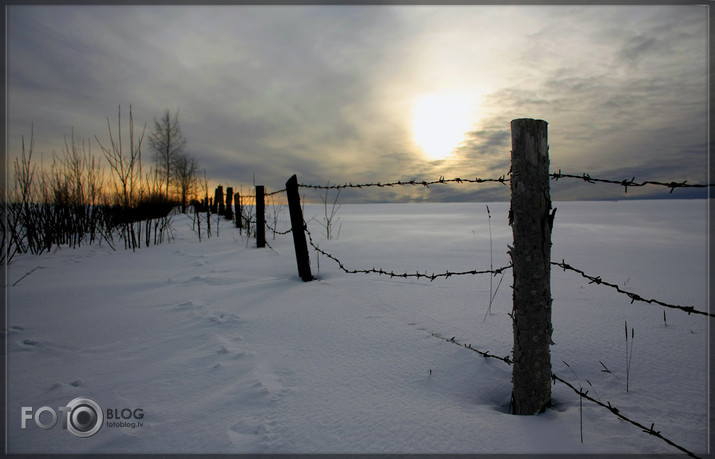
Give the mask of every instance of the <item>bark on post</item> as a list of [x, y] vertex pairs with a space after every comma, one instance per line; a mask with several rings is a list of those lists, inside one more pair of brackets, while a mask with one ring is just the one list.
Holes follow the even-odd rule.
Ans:
[[552, 331], [551, 316], [550, 271], [551, 233], [554, 214], [550, 213], [551, 205], [549, 181], [549, 164], [546, 120], [516, 119], [511, 122], [512, 139], [511, 206], [509, 221], [513, 229], [513, 246], [510, 250], [513, 267], [513, 328], [514, 338], [511, 413], [521, 415], [533, 415], [543, 411], [551, 401], [551, 373], [550, 348]]
[[255, 188], [256, 194], [256, 230], [257, 247], [262, 248], [266, 246], [265, 235], [265, 206], [264, 197], [265, 193], [264, 186], [256, 186]]
[[298, 186], [297, 176], [293, 175], [286, 183], [286, 191], [288, 203], [297, 264], [299, 275], [303, 281], [307, 282], [313, 280], [310, 266], [308, 249], [304, 229], [304, 221], [300, 201]]

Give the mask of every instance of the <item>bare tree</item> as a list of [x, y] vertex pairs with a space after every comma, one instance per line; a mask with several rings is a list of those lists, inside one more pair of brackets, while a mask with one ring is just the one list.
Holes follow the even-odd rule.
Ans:
[[53, 167], [56, 171], [57, 182], [66, 188], [66, 193], [69, 199], [69, 203], [76, 206], [95, 205], [100, 202], [104, 178], [102, 171], [101, 158], [97, 161], [91, 150], [91, 143], [88, 139], [86, 144], [84, 139], [80, 143], [74, 139], [74, 129], [72, 129], [70, 144], [65, 136], [63, 155], [53, 153]]
[[154, 119], [154, 126], [152, 131], [149, 136], [149, 143], [155, 153], [156, 168], [155, 173], [161, 174], [161, 178], [164, 182], [166, 186], [166, 198], [169, 199], [169, 188], [172, 181], [172, 171], [175, 165], [175, 161], [183, 152], [187, 141], [183, 135], [179, 122], [177, 109], [172, 119], [171, 112], [167, 109], [160, 120]]
[[133, 116], [131, 104], [129, 110], [130, 147], [128, 153], [123, 147], [122, 140], [121, 117], [121, 107], [119, 108], [118, 121], [118, 132], [116, 140], [111, 129], [109, 118], [107, 118], [107, 123], [110, 141], [109, 147], [105, 147], [99, 139], [95, 137], [111, 169], [115, 175], [115, 190], [121, 205], [126, 208], [133, 207], [136, 203], [136, 198], [137, 186], [141, 179], [139, 167], [141, 156], [141, 144], [143, 140], [146, 126], [143, 127], [142, 133], [137, 142], [135, 143]]
[[182, 208], [182, 212], [186, 212], [186, 208], [189, 198], [195, 195], [198, 189], [199, 165], [195, 158], [185, 153], [180, 153], [173, 160], [174, 164], [173, 173], [174, 181], [179, 194]]
[[109, 119], [107, 121], [110, 143], [108, 147], [104, 146], [97, 136], [95, 137], [113, 173], [115, 190], [121, 209], [119, 217], [122, 222], [121, 235], [125, 242], [125, 247], [133, 250], [141, 245], [141, 234], [137, 237], [134, 221], [133, 209], [139, 202], [139, 189], [141, 185], [141, 144], [144, 137], [146, 126], [145, 125], [139, 138], [135, 144], [133, 114], [131, 104], [129, 110], [129, 152], [124, 148], [122, 140], [121, 115], [121, 108], [119, 108], [118, 119], [118, 130], [116, 140], [112, 132]]

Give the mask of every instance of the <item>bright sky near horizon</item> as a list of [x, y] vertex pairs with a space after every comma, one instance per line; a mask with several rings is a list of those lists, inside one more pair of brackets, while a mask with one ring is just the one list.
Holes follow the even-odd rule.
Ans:
[[[404, 6], [315, 5], [311, 6], [39, 6], [11, 5], [7, 7], [7, 99], [9, 160], [21, 152], [21, 135], [27, 140], [34, 124], [35, 155], [49, 162], [53, 151], [62, 151], [65, 136], [90, 140], [94, 154], [102, 154], [94, 138], [108, 141], [107, 116], [114, 130], [120, 104], [125, 127], [130, 103], [139, 129], [167, 110], [178, 110], [189, 153], [196, 157], [212, 183], [234, 186], [256, 182], [278, 190], [294, 172], [303, 183], [353, 183], [417, 179], [498, 177], [510, 170], [510, 120], [525, 117], [548, 120], [551, 169], [605, 178], [707, 182], [708, 100], [708, 7], [693, 5], [630, 6]], [[508, 200], [507, 186], [462, 186], [422, 189], [384, 189], [379, 192], [345, 193], [347, 200]], [[623, 197], [622, 188], [563, 181], [552, 186], [554, 199], [587, 199]], [[628, 190], [629, 195], [667, 194], [667, 189]]]

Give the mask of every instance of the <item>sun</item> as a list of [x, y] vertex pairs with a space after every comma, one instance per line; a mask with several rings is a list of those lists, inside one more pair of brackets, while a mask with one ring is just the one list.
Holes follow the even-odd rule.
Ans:
[[426, 158], [431, 161], [444, 159], [450, 156], [453, 150], [462, 140], [470, 125], [470, 104], [468, 98], [463, 95], [454, 93], [434, 93], [420, 96], [415, 100], [412, 115], [412, 131], [414, 140], [422, 150]]

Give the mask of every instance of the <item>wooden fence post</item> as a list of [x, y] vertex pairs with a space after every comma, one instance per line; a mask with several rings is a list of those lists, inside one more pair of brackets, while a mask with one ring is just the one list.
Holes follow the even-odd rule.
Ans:
[[298, 176], [294, 175], [286, 182], [286, 191], [288, 203], [297, 264], [299, 275], [304, 282], [314, 280], [311, 271], [308, 251], [304, 228], [304, 221], [301, 208], [297, 177]]
[[223, 186], [219, 185], [216, 190], [216, 199], [214, 200], [218, 201], [217, 211], [218, 215], [224, 216], [225, 210], [224, 193]]
[[242, 210], [241, 206], [240, 195], [239, 193], [235, 193], [234, 198], [235, 212], [236, 220], [235, 218], [237, 228], [241, 229], [243, 228], [242, 219]]
[[225, 196], [226, 206], [224, 216], [228, 221], [233, 219], [233, 187], [227, 187], [226, 192], [226, 198]]
[[217, 214], [218, 208], [218, 186], [215, 190], [214, 195], [212, 199], [211, 206], [211, 213], [213, 214]]
[[533, 415], [543, 411], [551, 401], [551, 372], [550, 349], [552, 330], [551, 318], [550, 269], [551, 235], [554, 213], [550, 213], [551, 205], [549, 179], [549, 164], [546, 120], [516, 119], [511, 121], [512, 143], [511, 192], [511, 208], [509, 214], [509, 222], [513, 230], [513, 246], [510, 250], [513, 267], [513, 332], [514, 336], [511, 413], [519, 415]]
[[264, 186], [255, 186], [256, 212], [256, 233], [257, 247], [262, 248], [266, 246], [265, 235], [265, 204], [264, 199], [265, 191]]

